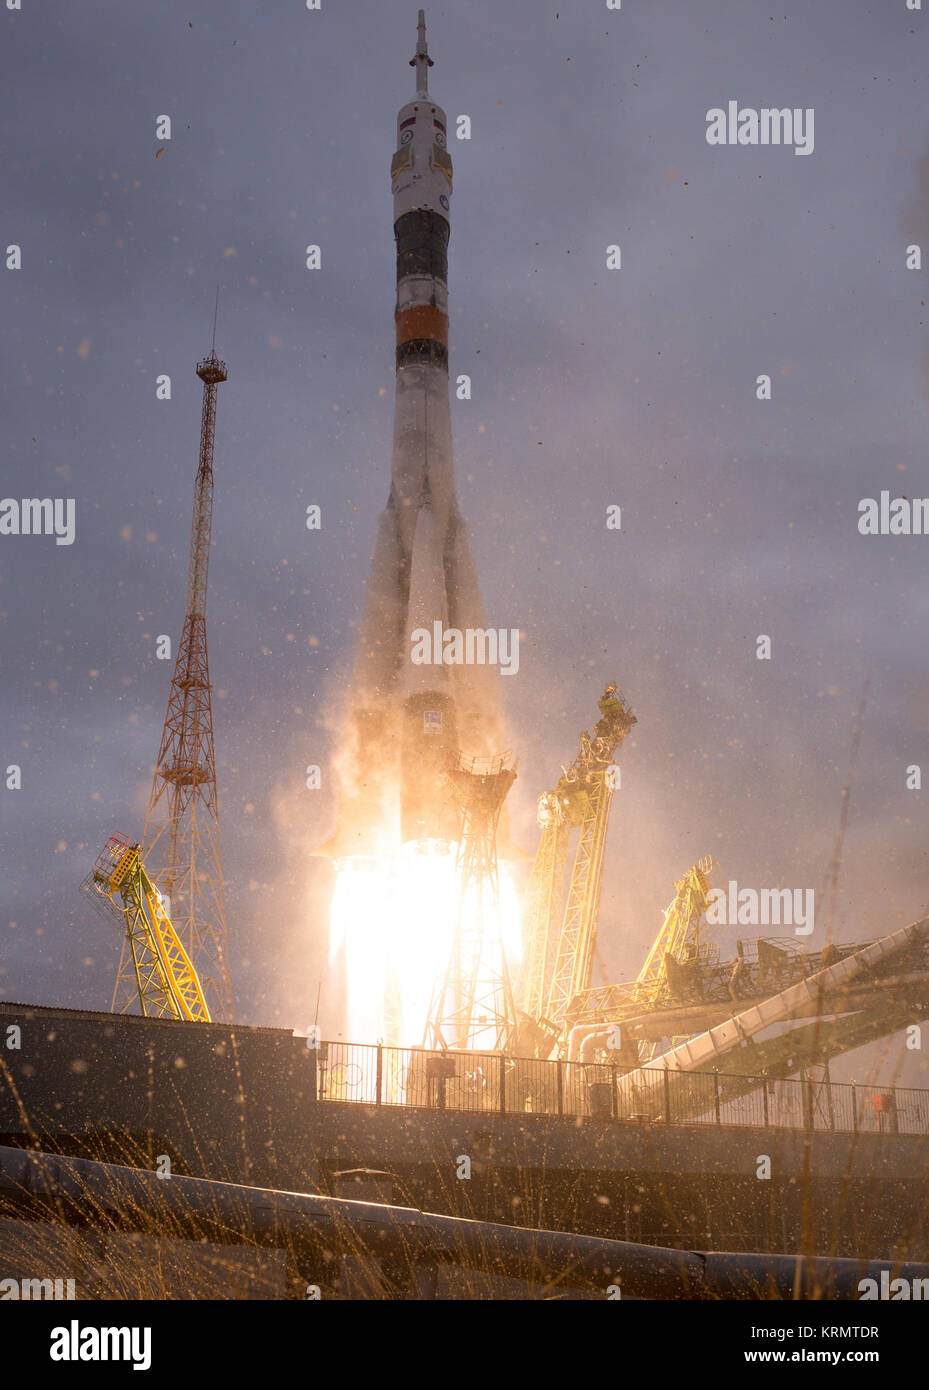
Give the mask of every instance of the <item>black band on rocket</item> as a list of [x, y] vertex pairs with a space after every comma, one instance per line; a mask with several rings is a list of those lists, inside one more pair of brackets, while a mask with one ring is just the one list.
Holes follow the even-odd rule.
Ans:
[[434, 339], [415, 339], [400, 344], [396, 350], [396, 367], [400, 368], [406, 365], [424, 363], [439, 363], [447, 369], [448, 365], [448, 351], [447, 347]]
[[447, 248], [450, 232], [449, 223], [435, 212], [423, 210], [406, 213], [397, 220], [394, 228], [397, 251], [397, 282], [410, 275], [436, 278], [444, 283], [447, 279]]

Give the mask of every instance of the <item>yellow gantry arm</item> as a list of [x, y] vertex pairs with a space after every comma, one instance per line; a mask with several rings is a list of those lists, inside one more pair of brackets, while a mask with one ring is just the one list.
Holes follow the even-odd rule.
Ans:
[[153, 944], [163, 973], [166, 988], [171, 994], [178, 1008], [178, 1016], [193, 1021], [211, 1021], [198, 976], [162, 904], [160, 895], [151, 882], [143, 866], [139, 865], [139, 885], [148, 909], [147, 915], [151, 924]]
[[[542, 833], [529, 884], [526, 919], [526, 965], [523, 980], [522, 1005], [526, 1015], [555, 1029], [562, 1027], [571, 998], [589, 987], [596, 935], [605, 847], [614, 782], [611, 760], [637, 721], [611, 682], [598, 702], [600, 718], [592, 734], [581, 732], [576, 757], [552, 791], [539, 797], [539, 822]], [[565, 889], [563, 881], [569, 839], [575, 829], [580, 829], [571, 874]]]
[[148, 875], [140, 858], [140, 846], [115, 835], [108, 843], [92, 875], [93, 897], [100, 903], [99, 894], [109, 900], [108, 909], [124, 919], [133, 963], [135, 978], [143, 1015], [151, 1017], [174, 1017], [181, 1020], [210, 1022], [211, 1018], [197, 973], [166, 911], [160, 894]]
[[556, 913], [568, 842], [569, 830], [564, 821], [553, 817], [545, 821], [528, 885], [524, 932], [527, 945], [524, 968], [521, 1007], [533, 1020], [541, 1016], [553, 962], [551, 957], [554, 949], [550, 925]]
[[636, 999], [653, 1003], [666, 977], [665, 957], [669, 954], [681, 962], [691, 954], [695, 954], [698, 943], [698, 926], [700, 918], [707, 906], [709, 889], [708, 878], [713, 866], [711, 857], [707, 856], [689, 869], [682, 880], [675, 884], [676, 896], [666, 911], [662, 925], [651, 947], [636, 981]]

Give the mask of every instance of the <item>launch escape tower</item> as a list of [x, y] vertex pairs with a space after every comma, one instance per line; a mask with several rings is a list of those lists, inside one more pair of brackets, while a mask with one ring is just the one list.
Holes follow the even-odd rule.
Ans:
[[[218, 385], [227, 380], [225, 363], [215, 356], [215, 323], [210, 355], [197, 363], [196, 371], [203, 384], [199, 463], [196, 477], [185, 616], [154, 775], [144, 833], [145, 858], [167, 903], [167, 910], [196, 969], [215, 1020], [231, 1019], [231, 991], [227, 957], [227, 936], [219, 826], [210, 683], [207, 652], [206, 609], [213, 494], [213, 463]], [[138, 995], [132, 953], [124, 942], [113, 998], [113, 1010], [124, 1011]]]
[[466, 760], [459, 755], [449, 758], [447, 776], [458, 810], [459, 827], [456, 866], [459, 886], [458, 915], [449, 964], [430, 1014], [425, 1045], [439, 1048], [509, 1050], [515, 1035], [516, 1008], [500, 925], [496, 830], [503, 803], [516, 777], [516, 766], [508, 766], [509, 753], [490, 761]]

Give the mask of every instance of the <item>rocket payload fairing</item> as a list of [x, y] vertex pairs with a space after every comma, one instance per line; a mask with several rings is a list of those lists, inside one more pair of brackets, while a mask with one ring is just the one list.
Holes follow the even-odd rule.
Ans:
[[431, 665], [412, 661], [415, 631], [484, 629], [483, 611], [470, 543], [455, 495], [449, 403], [447, 249], [449, 241], [452, 176], [445, 111], [430, 97], [424, 14], [420, 9], [415, 56], [416, 96], [398, 112], [396, 152], [391, 162], [397, 273], [396, 312], [396, 389], [391, 487], [379, 524], [368, 584], [351, 696], [350, 753], [340, 770], [341, 802], [336, 836], [319, 852], [336, 857], [373, 854], [412, 840], [453, 839], [457, 834], [455, 811], [442, 775], [450, 752], [487, 758], [502, 751], [497, 672], [485, 665], [441, 665], [442, 652]]

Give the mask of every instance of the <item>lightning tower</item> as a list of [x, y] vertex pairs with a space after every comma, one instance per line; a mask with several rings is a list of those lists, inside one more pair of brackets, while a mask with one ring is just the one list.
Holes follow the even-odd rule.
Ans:
[[[206, 608], [213, 497], [213, 464], [218, 385], [227, 379], [225, 363], [215, 356], [215, 317], [211, 354], [198, 363], [195, 371], [203, 383], [199, 462], [196, 478], [185, 616], [153, 780], [144, 833], [145, 856], [153, 881], [169, 903], [167, 910], [196, 969], [214, 1021], [231, 1019], [231, 992], [227, 956], [227, 943], [206, 625]], [[113, 998], [113, 1009], [123, 1011], [138, 997], [132, 956], [124, 945]]]

